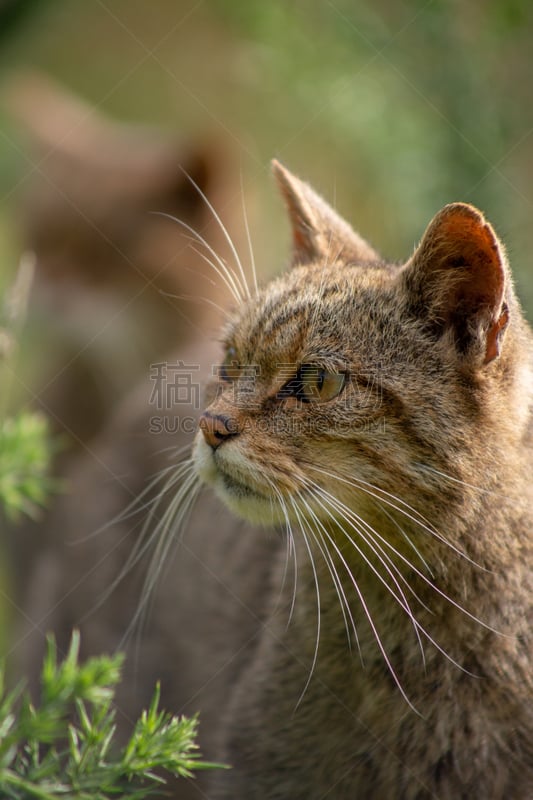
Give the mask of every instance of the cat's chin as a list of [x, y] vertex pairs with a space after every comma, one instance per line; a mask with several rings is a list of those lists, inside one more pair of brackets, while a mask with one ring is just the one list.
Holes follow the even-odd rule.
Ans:
[[230, 475], [215, 470], [215, 474], [211, 473], [206, 481], [215, 491], [217, 495], [234, 514], [254, 524], [268, 527], [277, 526], [284, 523], [285, 519], [278, 503], [273, 497], [267, 496], [249, 487]]
[[251, 488], [229, 475], [215, 469], [214, 474], [211, 470], [208, 476], [201, 476], [203, 480], [211, 486], [217, 495], [234, 514], [254, 524], [269, 527], [276, 527], [285, 522], [285, 518], [282, 511], [274, 498], [265, 495]]
[[229, 489], [225, 481], [217, 481], [213, 486], [216, 494], [235, 515], [255, 525], [260, 525], [266, 527], [277, 527], [285, 522], [281, 510], [275, 502], [252, 491], [243, 492], [239, 490]]

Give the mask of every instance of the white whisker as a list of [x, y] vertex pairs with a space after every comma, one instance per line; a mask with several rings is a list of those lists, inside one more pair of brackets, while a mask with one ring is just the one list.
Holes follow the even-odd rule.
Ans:
[[255, 294], [257, 297], [259, 290], [256, 266], [252, 242], [249, 226], [247, 213], [246, 209], [244, 188], [243, 185], [243, 179], [242, 172], [241, 170], [240, 179], [241, 193], [242, 205], [244, 224], [247, 240], [249, 251]]
[[362, 479], [353, 477], [349, 478], [343, 476], [339, 474], [335, 474], [312, 465], [307, 465], [312, 469], [350, 486], [361, 489], [369, 496], [385, 503], [390, 507], [398, 511], [432, 536], [455, 552], [460, 556], [479, 569], [486, 572], [486, 568], [479, 564], [463, 551], [450, 542], [432, 526], [430, 522], [426, 519], [407, 503], [391, 493], [372, 484]]
[[289, 515], [285, 501], [280, 491], [268, 477], [267, 481], [277, 498], [284, 517], [287, 536], [287, 551], [284, 572], [280, 589], [280, 598], [286, 581], [290, 556], [292, 554], [294, 566], [294, 573], [292, 597], [289, 612], [287, 624], [287, 628], [289, 627], [293, 616], [296, 601], [298, 572], [298, 568], [296, 548], [294, 542], [293, 533]]
[[[405, 691], [393, 666], [382, 640], [359, 585], [353, 577], [351, 571], [347, 568], [348, 574], [355, 589], [361, 606], [367, 619], [378, 647], [385, 662], [396, 685], [402, 696], [411, 709], [418, 715], [420, 715], [410, 700]], [[396, 597], [394, 593], [386, 583], [381, 575], [374, 569], [374, 571], [385, 586], [390, 591], [392, 595]], [[373, 566], [359, 548], [355, 545], [358, 551], [369, 566], [372, 568]], [[335, 523], [336, 518], [329, 514]], [[403, 607], [402, 603], [396, 598], [401, 606]]]
[[[350, 629], [348, 623], [349, 618], [362, 664], [364, 665], [363, 657], [360, 645], [356, 627], [348, 600], [345, 593], [344, 588], [336, 570], [332, 557], [327, 549], [323, 535], [320, 535], [320, 539], [323, 545], [323, 547], [317, 542], [333, 582], [339, 600], [350, 651], [352, 647]], [[302, 496], [298, 499], [305, 505], [306, 512], [313, 518], [317, 533], [319, 527], [327, 537], [328, 534], [322, 522], [315, 513], [306, 499]], [[344, 560], [341, 553], [338, 554], [341, 560], [344, 564]]]
[[[434, 591], [458, 610], [486, 629], [500, 636], [506, 636], [502, 632], [497, 630], [473, 614], [452, 598], [441, 589], [414, 565], [384, 537], [371, 527], [360, 517], [343, 503], [317, 484], [314, 484], [317, 490], [329, 497], [336, 505], [341, 514], [342, 519], [350, 524], [358, 533], [362, 533], [351, 522], [351, 520], [365, 525], [369, 533], [374, 537], [376, 537], [399, 558], [419, 577]], [[446, 653], [445, 653], [423, 628], [420, 628], [427, 638], [457, 666], [466, 671]], [[413, 619], [417, 626], [420, 624]], [[425, 604], [421, 603], [426, 609]]]
[[175, 464], [163, 469], [156, 474], [142, 490], [128, 505], [109, 520], [102, 525], [87, 534], [68, 541], [66, 545], [70, 547], [80, 545], [98, 536], [119, 524], [135, 516], [145, 510], [157, 500], [157, 498], [153, 498], [144, 503], [142, 501], [161, 480], [163, 476], [176, 469]]
[[[242, 288], [236, 277], [224, 261], [212, 251], [215, 256], [216, 263], [200, 250], [191, 244], [190, 245], [191, 250], [204, 260], [222, 280], [230, 292], [236, 302], [240, 305], [244, 300], [242, 293]], [[202, 240], [200, 243], [205, 244]]]
[[297, 710], [307, 691], [313, 676], [317, 661], [320, 641], [321, 627], [321, 614], [320, 591], [318, 577], [312, 551], [306, 534], [304, 520], [293, 498], [290, 498], [292, 506], [301, 528], [302, 538], [308, 553], [313, 574], [316, 594], [317, 616], [316, 641], [311, 665], [308, 677], [296, 705]]
[[497, 492], [474, 485], [457, 478], [428, 465], [419, 462], [415, 462], [417, 467], [422, 470], [436, 475], [448, 481], [475, 491], [482, 494], [490, 494], [490, 495], [503, 497], [505, 496]]
[[394, 526], [416, 555], [432, 579], [435, 577], [430, 566], [414, 543], [411, 538], [394, 517], [383, 506], [381, 502], [377, 501], [380, 510]]
[[244, 270], [236, 248], [228, 231], [221, 218], [208, 198], [198, 185], [186, 171], [181, 167], [183, 173], [196, 190], [205, 203], [212, 214], [229, 246], [234, 257], [239, 270], [242, 281], [242, 286], [245, 292], [246, 297], [250, 298], [251, 296], [247, 282], [246, 275]]
[[[360, 537], [376, 556], [385, 569], [398, 591], [399, 597], [369, 558], [342, 526], [339, 526], [337, 518], [326, 507], [320, 498], [335, 510], [345, 512], [350, 510], [341, 508], [343, 504], [337, 505], [335, 498], [316, 485], [315, 492], [319, 492], [319, 496], [315, 495], [317, 501], [347, 539], [384, 587], [392, 596], [410, 619], [421, 651], [423, 661], [426, 661], [418, 631], [419, 626], [404, 593], [395, 576], [383, 557], [377, 550], [375, 543], [370, 542], [362, 529], [353, 518], [346, 520], [350, 526]], [[352, 581], [355, 580], [347, 563], [330, 534], [328, 533], [328, 538], [339, 554]], [[395, 570], [407, 584], [404, 577], [394, 565]], [[357, 522], [363, 522], [358, 517]]]
[[[142, 493], [141, 497], [143, 497], [160, 482], [162, 476], [172, 473], [156, 496], [146, 503], [139, 504], [137, 499], [137, 506], [133, 503], [129, 505], [127, 510], [115, 518], [112, 522], [100, 529], [98, 533], [111, 525], [119, 523], [149, 509], [148, 515], [144, 519], [141, 530], [129, 552], [127, 557], [119, 572], [101, 594], [98, 599], [80, 621], [81, 622], [88, 618], [99, 608], [104, 604], [122, 581], [137, 565], [152, 546], [158, 535], [158, 528], [150, 532], [150, 528], [160, 502], [163, 496], [167, 495], [170, 490], [192, 467], [190, 461], [174, 466], [166, 468], [156, 475], [149, 485]], [[132, 531], [130, 528], [121, 538], [119, 544], [127, 539], [131, 538]]]
[[145, 578], [139, 602], [126, 631], [120, 646], [126, 641], [134, 630], [140, 631], [147, 615], [150, 601], [153, 599], [154, 591], [164, 568], [167, 563], [169, 550], [176, 541], [188, 518], [200, 490], [200, 483], [195, 473], [191, 472], [172, 499], [148, 540], [150, 545], [155, 539], [156, 543]]
[[160, 290], [160, 294], [170, 299], [183, 300], [203, 305], [208, 304], [223, 315], [224, 317], [229, 318], [230, 314], [225, 308], [211, 299], [200, 295], [177, 294]]
[[229, 268], [225, 262], [216, 252], [206, 239], [190, 225], [184, 221], [166, 212], [153, 212], [155, 215], [164, 217], [176, 223], [192, 234], [193, 238], [188, 241], [195, 241], [205, 247], [208, 252], [213, 258], [214, 262], [208, 258], [206, 254], [189, 245], [194, 252], [205, 260], [222, 279], [238, 304], [242, 303], [246, 296], [246, 292], [234, 274]]
[[[381, 562], [382, 560], [375, 548], [377, 548], [382, 557], [405, 585], [409, 591], [426, 611], [433, 613], [417, 594], [390, 555], [386, 553], [381, 543], [385, 544], [395, 554], [400, 557], [401, 555], [388, 540], [379, 534], [377, 530], [362, 517], [344, 504], [341, 500], [314, 482], [309, 482], [313, 487], [340, 515], [343, 521], [348, 521], [351, 526], [371, 548]], [[395, 577], [391, 575], [393, 580], [404, 598], [403, 592], [397, 583]], [[354, 543], [343, 528], [343, 532], [353, 544]], [[404, 558], [407, 564], [412, 567], [411, 563]], [[367, 536], [371, 537], [372, 545], [368, 540]]]

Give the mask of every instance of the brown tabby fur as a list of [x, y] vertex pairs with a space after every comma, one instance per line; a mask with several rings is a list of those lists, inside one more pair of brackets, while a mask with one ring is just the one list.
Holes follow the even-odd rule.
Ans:
[[[531, 339], [514, 295], [504, 251], [492, 228], [475, 208], [460, 203], [445, 207], [434, 219], [406, 265], [385, 265], [301, 181], [274, 165], [292, 217], [297, 265], [238, 310], [224, 337], [233, 361], [259, 366], [253, 394], [235, 396], [237, 378], [220, 382], [194, 446], [198, 472], [238, 514], [253, 521], [302, 523], [302, 531], [293, 530], [298, 568], [293, 619], [288, 629], [284, 613], [275, 614], [232, 698], [223, 755], [236, 769], [220, 777], [210, 797], [334, 798], [528, 798], [533, 796], [533, 728], [531, 498]], [[287, 366], [304, 363], [348, 371], [346, 389], [328, 402], [303, 402], [278, 395], [287, 380]], [[282, 590], [281, 608], [291, 607], [291, 581]]]
[[[254, 365], [254, 383], [224, 375], [213, 385], [194, 445], [194, 469], [242, 519], [235, 519], [211, 493], [194, 506], [175, 558], [160, 575], [148, 624], [119, 699], [119, 710], [131, 716], [154, 678], [162, 678], [164, 704], [173, 711], [201, 711], [201, 744], [205, 756], [233, 764], [177, 789], [176, 798], [392, 800], [528, 800], [533, 794], [532, 551], [532, 341], [515, 296], [503, 247], [479, 211], [461, 203], [445, 207], [433, 220], [412, 257], [403, 265], [387, 265], [305, 184], [276, 164], [275, 172], [288, 205], [294, 239], [294, 268], [238, 307], [224, 334], [229, 366]], [[109, 614], [105, 606], [83, 619], [140, 537], [130, 518], [124, 517], [99, 536], [83, 537], [114, 516], [145, 485], [146, 473], [173, 462], [164, 445], [180, 446], [187, 436], [141, 437], [148, 421], [134, 409], [118, 414], [96, 450], [98, 460], [82, 458], [73, 476], [74, 493], [57, 508], [52, 524], [67, 535], [48, 556], [48, 598], [26, 605], [28, 618], [56, 628], [64, 644], [70, 625], [81, 623], [86, 652], [113, 646], [128, 623], [141, 584], [135, 569], [118, 588]], [[347, 375], [345, 389], [327, 401], [303, 403], [286, 385], [302, 362]], [[253, 526], [249, 521], [279, 527], [274, 534]], [[164, 512], [163, 500], [151, 522], [155, 525]], [[28, 649], [28, 661], [36, 661], [36, 647]]]

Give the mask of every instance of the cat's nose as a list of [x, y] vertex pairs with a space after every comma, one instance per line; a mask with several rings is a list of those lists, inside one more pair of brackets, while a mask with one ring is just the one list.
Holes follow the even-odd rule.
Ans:
[[238, 429], [236, 421], [228, 416], [220, 414], [212, 414], [207, 411], [202, 414], [199, 422], [199, 426], [202, 431], [205, 440], [213, 450], [217, 449], [224, 441], [238, 433]]

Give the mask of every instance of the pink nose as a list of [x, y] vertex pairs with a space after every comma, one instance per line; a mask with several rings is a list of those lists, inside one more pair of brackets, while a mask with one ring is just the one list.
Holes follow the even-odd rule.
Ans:
[[238, 433], [237, 424], [233, 418], [223, 415], [214, 415], [207, 411], [202, 414], [199, 422], [199, 426], [208, 445], [214, 450], [218, 448], [224, 441]]

